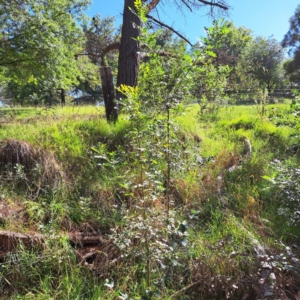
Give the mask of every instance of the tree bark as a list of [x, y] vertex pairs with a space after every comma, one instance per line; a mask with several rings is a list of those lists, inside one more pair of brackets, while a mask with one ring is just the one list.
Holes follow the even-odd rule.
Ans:
[[[134, 0], [125, 0], [124, 3], [123, 20], [121, 40], [119, 55], [118, 67], [117, 88], [122, 84], [130, 86], [137, 86], [138, 79], [138, 75], [140, 60], [138, 51], [140, 47], [139, 42], [137, 39], [140, 34], [140, 28], [142, 23], [138, 16], [136, 15], [136, 11], [134, 5]], [[117, 100], [123, 99], [123, 95], [117, 91]]]
[[115, 101], [115, 94], [113, 80], [112, 72], [110, 67], [103, 67], [99, 69], [101, 70], [100, 71], [102, 86], [103, 94], [105, 106], [106, 116], [108, 122], [114, 122], [117, 120], [118, 114]]
[[65, 89], [61, 88], [56, 90], [60, 91], [61, 101], [61, 106], [65, 106], [66, 102], [65, 100], [66, 94], [66, 93]]

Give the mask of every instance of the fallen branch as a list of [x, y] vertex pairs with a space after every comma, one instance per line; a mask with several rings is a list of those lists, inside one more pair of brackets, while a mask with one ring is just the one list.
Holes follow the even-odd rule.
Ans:
[[[21, 244], [27, 249], [31, 249], [37, 247], [43, 248], [45, 242], [49, 237], [39, 233], [22, 233], [3, 230], [0, 230], [0, 259], [2, 258], [10, 252], [14, 251], [19, 244]], [[80, 232], [74, 233], [68, 233], [68, 238], [72, 246], [76, 247], [79, 246], [81, 247], [89, 245], [98, 245], [102, 244], [106, 242], [101, 235], [93, 235], [87, 234]], [[54, 240], [58, 239], [62, 236], [60, 235], [53, 237]]]
[[29, 249], [35, 246], [41, 245], [45, 242], [45, 238], [42, 234], [32, 233], [24, 234], [16, 232], [6, 231], [0, 231], [0, 258], [1, 258], [7, 254], [15, 249], [19, 243], [22, 243], [25, 247]]

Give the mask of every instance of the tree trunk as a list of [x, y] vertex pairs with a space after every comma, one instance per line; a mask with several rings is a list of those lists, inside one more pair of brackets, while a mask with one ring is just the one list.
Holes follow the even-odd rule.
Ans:
[[110, 67], [102, 67], [101, 69], [100, 67], [100, 71], [102, 86], [103, 94], [105, 106], [106, 116], [108, 122], [113, 122], [117, 121], [118, 113], [115, 102], [115, 94], [113, 80], [112, 72]]
[[[118, 88], [122, 84], [130, 86], [137, 86], [138, 79], [138, 75], [140, 59], [138, 54], [139, 50], [139, 41], [135, 39], [139, 38], [140, 32], [141, 21], [135, 13], [134, 0], [124, 0], [123, 22], [122, 29], [121, 42], [119, 54], [118, 69], [117, 86]], [[124, 96], [121, 93], [117, 92], [117, 101]]]
[[61, 102], [61, 106], [65, 106], [66, 102], [65, 100], [66, 94], [66, 93], [65, 89], [61, 88], [56, 90], [60, 91]]

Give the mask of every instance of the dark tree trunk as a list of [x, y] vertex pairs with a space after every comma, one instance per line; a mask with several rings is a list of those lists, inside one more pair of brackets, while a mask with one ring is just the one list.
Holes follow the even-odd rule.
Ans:
[[[139, 18], [135, 13], [134, 0], [124, 0], [123, 23], [122, 28], [121, 43], [119, 53], [117, 85], [118, 88], [122, 84], [130, 86], [136, 86], [138, 81], [139, 61], [140, 59], [138, 54], [139, 48], [139, 41], [135, 40], [139, 37], [140, 33], [141, 20]], [[117, 100], [121, 100], [119, 99], [122, 98], [122, 94], [117, 92]]]
[[66, 92], [65, 89], [60, 88], [62, 89], [58, 89], [56, 90], [60, 91], [61, 101], [61, 106], [65, 106], [66, 102], [65, 100], [66, 96]]
[[103, 94], [105, 106], [106, 116], [108, 122], [113, 122], [117, 121], [118, 113], [115, 102], [115, 92], [114, 88], [112, 72], [110, 67], [102, 67], [101, 69], [100, 67], [100, 71], [102, 86]]

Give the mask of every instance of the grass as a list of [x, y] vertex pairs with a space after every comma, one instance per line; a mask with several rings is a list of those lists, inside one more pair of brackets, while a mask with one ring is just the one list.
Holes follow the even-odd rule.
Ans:
[[[50, 109], [32, 108], [2, 109], [0, 115], [6, 120], [1, 125], [0, 137], [1, 145], [5, 145], [7, 139], [24, 141], [52, 153], [66, 175], [65, 184], [48, 192], [35, 193], [30, 189], [16, 184], [23, 174], [12, 169], [11, 181], [2, 180], [0, 186], [0, 229], [22, 232], [38, 232], [44, 234], [47, 238], [43, 249], [27, 248], [21, 245], [1, 260], [0, 293], [7, 299], [127, 299], [192, 299], [226, 299], [254, 299], [258, 292], [253, 287], [261, 288], [257, 283], [257, 249], [265, 249], [265, 256], [272, 257], [285, 252], [285, 246], [300, 243], [300, 222], [289, 223], [289, 214], [277, 214], [284, 202], [279, 185], [272, 184], [272, 180], [280, 180], [281, 171], [270, 163], [278, 158], [286, 168], [297, 168], [300, 155], [289, 153], [288, 148], [298, 142], [294, 124], [298, 122], [291, 114], [288, 104], [267, 106], [267, 116], [259, 115], [257, 106], [232, 106], [221, 108], [211, 122], [209, 116], [199, 114], [199, 108], [195, 105], [188, 106], [183, 114], [171, 116], [174, 126], [169, 128], [171, 134], [167, 134], [168, 124], [164, 116], [139, 126], [139, 115], [129, 120], [124, 116], [115, 124], [107, 124], [102, 108], [88, 107], [71, 107]], [[87, 236], [101, 235], [107, 242], [88, 245], [74, 245], [62, 236], [67, 232], [78, 232]], [[244, 158], [245, 138], [250, 140], [252, 147], [252, 158]], [[221, 197], [217, 178], [222, 172], [224, 177]], [[238, 165], [232, 172], [226, 171], [233, 164]], [[289, 273], [296, 282], [298, 277], [293, 273]], [[283, 267], [283, 272], [290, 272], [288, 268]], [[279, 257], [276, 262], [284, 265]], [[277, 290], [286, 291], [278, 286]], [[295, 249], [294, 256], [299, 255]]]

